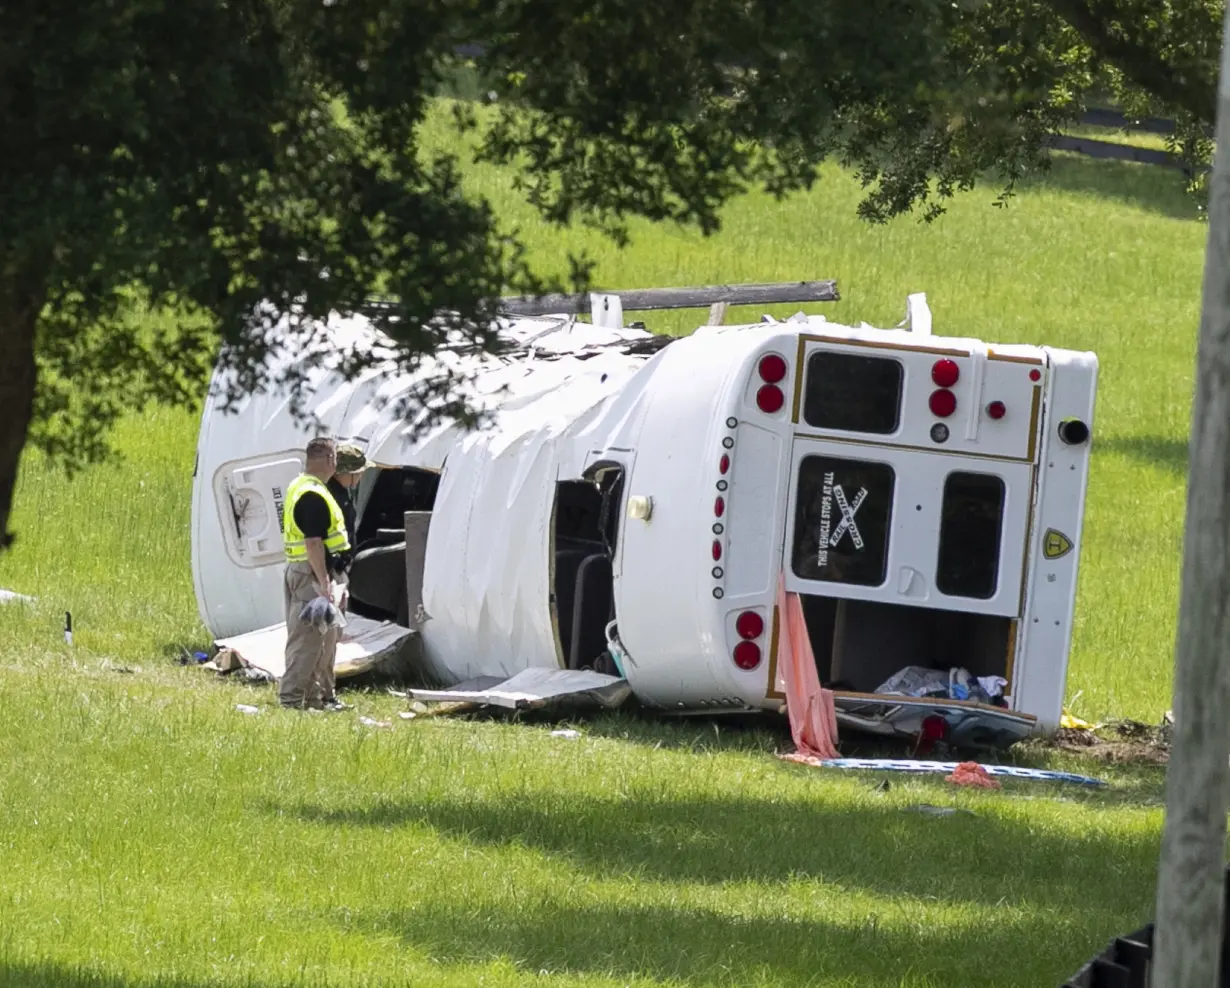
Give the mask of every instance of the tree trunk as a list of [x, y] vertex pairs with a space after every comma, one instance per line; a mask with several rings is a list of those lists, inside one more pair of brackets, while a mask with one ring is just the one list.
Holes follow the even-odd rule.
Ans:
[[1230, 144], [1230, 9], [1225, 11], [1216, 142], [1221, 151], [1213, 167], [1192, 422], [1183, 566], [1175, 661], [1173, 746], [1166, 773], [1166, 809], [1159, 865], [1152, 982], [1158, 988], [1212, 988], [1223, 983], [1222, 961], [1227, 809], [1230, 804], [1230, 659], [1230, 309], [1230, 166], [1225, 153]]
[[36, 386], [35, 331], [41, 303], [32, 293], [20, 291], [17, 279], [4, 279], [0, 284], [0, 554], [11, 544], [13, 536], [9, 533], [8, 526], [21, 455], [25, 445], [32, 414]]

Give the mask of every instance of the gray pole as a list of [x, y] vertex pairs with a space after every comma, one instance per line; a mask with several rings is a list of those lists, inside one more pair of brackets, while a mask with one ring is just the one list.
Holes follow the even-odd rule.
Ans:
[[1211, 173], [1208, 230], [1192, 424], [1182, 579], [1175, 661], [1173, 746], [1167, 771], [1165, 820], [1159, 868], [1151, 983], [1154, 988], [1215, 988], [1219, 983], [1222, 931], [1227, 808], [1230, 804], [1230, 8], [1227, 4], [1219, 85], [1214, 168]]

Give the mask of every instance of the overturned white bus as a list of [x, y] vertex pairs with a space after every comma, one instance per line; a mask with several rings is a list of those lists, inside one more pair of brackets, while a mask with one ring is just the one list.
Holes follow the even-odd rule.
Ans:
[[[327, 434], [362, 442], [379, 469], [367, 471], [358, 493], [358, 545], [350, 591], [356, 612], [420, 630], [425, 676], [445, 686], [478, 676], [508, 676], [532, 667], [590, 668], [617, 632], [624, 676], [641, 703], [676, 710], [782, 709], [784, 696], [776, 668], [778, 578], [800, 595], [821, 682], [834, 691], [841, 723], [879, 733], [915, 734], [928, 718], [957, 740], [1002, 744], [1057, 727], [1062, 709], [1071, 636], [1097, 374], [1094, 354], [933, 336], [924, 300], [914, 295], [908, 329], [839, 326], [819, 316], [702, 327], [689, 337], [664, 337], [624, 326], [619, 297], [599, 297], [594, 324], [568, 314], [511, 316], [500, 329], [513, 347], [499, 358], [445, 350], [411, 378], [389, 363], [348, 384], [326, 366], [308, 381], [309, 404]], [[280, 494], [300, 470], [307, 429], [295, 423], [285, 394], [249, 396], [228, 416], [212, 396], [204, 409], [193, 495], [192, 564], [202, 620], [219, 639], [282, 622]], [[448, 421], [425, 433], [396, 415], [392, 402], [442, 365], [476, 371], [471, 396], [494, 412], [490, 425], [467, 434]], [[331, 323], [331, 346], [377, 345], [370, 323], [358, 317]], [[821, 296], [805, 283], [755, 295], [758, 301]], [[411, 536], [413, 602], [407, 590], [407, 517], [424, 522], [418, 545]], [[931, 677], [952, 689], [902, 687]]]

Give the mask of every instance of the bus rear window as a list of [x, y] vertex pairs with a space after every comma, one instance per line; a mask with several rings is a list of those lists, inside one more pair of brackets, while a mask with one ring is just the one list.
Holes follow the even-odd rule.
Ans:
[[955, 472], [948, 475], [944, 485], [936, 576], [936, 588], [946, 596], [985, 599], [993, 597], [997, 590], [1005, 497], [1005, 486], [1001, 477], [985, 474]]
[[804, 457], [799, 468], [797, 500], [792, 545], [792, 569], [799, 578], [869, 586], [881, 586], [886, 578], [889, 532], [892, 515], [895, 473], [889, 464], [815, 455]]
[[809, 425], [817, 428], [876, 434], [892, 434], [899, 427], [904, 369], [898, 360], [881, 357], [817, 350], [808, 357], [802, 419]]

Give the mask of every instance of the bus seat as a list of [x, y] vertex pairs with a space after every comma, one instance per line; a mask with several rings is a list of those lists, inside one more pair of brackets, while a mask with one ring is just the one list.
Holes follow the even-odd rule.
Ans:
[[405, 560], [405, 541], [389, 545], [379, 545], [364, 549], [356, 554], [350, 571], [349, 594], [360, 603], [387, 613], [391, 619], [403, 615], [406, 610], [404, 600], [406, 587]]
[[558, 536], [555, 543], [556, 552], [582, 550], [586, 555], [605, 552], [606, 546], [599, 540], [568, 536]]
[[611, 560], [604, 554], [591, 554], [580, 564], [576, 580], [575, 607], [568, 656], [568, 668], [577, 669], [592, 662], [606, 650], [605, 628], [613, 616], [613, 578]]
[[578, 549], [566, 549], [555, 552], [555, 564], [554, 587], [560, 646], [567, 660], [571, 639], [578, 571], [585, 558], [591, 553]]
[[405, 542], [405, 528], [396, 530], [383, 528], [375, 530], [374, 534], [370, 534], [359, 540], [359, 544], [355, 547], [356, 555], [373, 548], [394, 545]]

